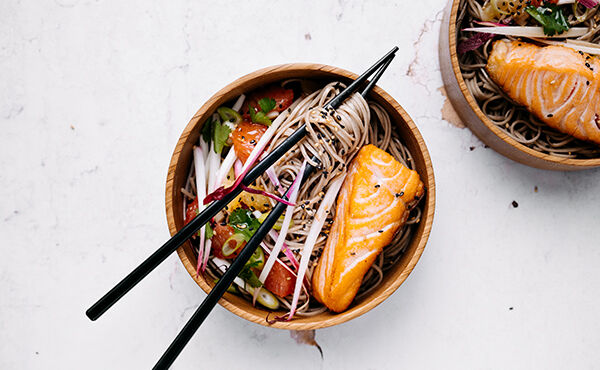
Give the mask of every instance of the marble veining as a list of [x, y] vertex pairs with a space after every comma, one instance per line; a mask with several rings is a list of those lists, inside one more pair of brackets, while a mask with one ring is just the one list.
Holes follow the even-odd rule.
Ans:
[[174, 255], [95, 323], [84, 317], [84, 310], [169, 236], [164, 211], [164, 187], [169, 160], [180, 132], [204, 101], [231, 80], [264, 66], [290, 62], [321, 62], [360, 72], [395, 44], [402, 48], [379, 84], [403, 105], [423, 134], [434, 163], [437, 186], [437, 210], [429, 245], [412, 274], [394, 295], [370, 313], [341, 326], [301, 334], [267, 328], [244, 321], [219, 306], [176, 361], [174, 368], [262, 369], [419, 369], [448, 368], [467, 369], [594, 368], [600, 359], [600, 323], [598, 319], [600, 247], [597, 234], [600, 211], [600, 170], [572, 173], [540, 171], [517, 164], [488, 149], [466, 129], [448, 122], [436, 49], [445, 0], [399, 1], [242, 1], [142, 0], [119, 2], [102, 0], [4, 1], [0, 3], [0, 243], [0, 369], [134, 369], [151, 367], [205, 296]]

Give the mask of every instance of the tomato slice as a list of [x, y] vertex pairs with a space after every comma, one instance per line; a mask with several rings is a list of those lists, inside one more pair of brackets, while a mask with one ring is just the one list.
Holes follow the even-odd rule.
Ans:
[[276, 104], [274, 110], [280, 112], [288, 108], [292, 104], [294, 97], [293, 89], [286, 89], [277, 85], [271, 85], [264, 88], [259, 89], [251, 93], [246, 100], [242, 107], [242, 114], [244, 118], [249, 119], [249, 106], [253, 107], [257, 112], [260, 108], [258, 102], [261, 98], [271, 98], [275, 100]]
[[[224, 259], [234, 259], [241, 251], [246, 243], [245, 242], [231, 254], [226, 256], [223, 253], [223, 245], [235, 232], [232, 226], [226, 225], [217, 224], [213, 231], [214, 233], [211, 239], [212, 243], [212, 251], [213, 255], [219, 258]], [[236, 241], [230, 240], [229, 243], [230, 243], [229, 247], [235, 248]]]
[[279, 262], [275, 262], [264, 283], [265, 288], [271, 292], [281, 297], [287, 296], [293, 293], [296, 281], [296, 278], [293, 273], [286, 268], [282, 266]]
[[236, 155], [244, 164], [259, 140], [267, 129], [267, 127], [263, 125], [246, 121], [242, 121], [232, 132], [231, 137]]
[[187, 206], [185, 215], [184, 220], [184, 225], [187, 225], [195, 216], [199, 214], [198, 202], [197, 197], [196, 197], [193, 202], [192, 202]]

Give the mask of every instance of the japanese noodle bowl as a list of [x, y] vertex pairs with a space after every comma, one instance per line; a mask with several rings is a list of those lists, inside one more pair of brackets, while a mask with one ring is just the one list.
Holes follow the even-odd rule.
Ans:
[[[595, 1], [579, 1], [517, 0], [512, 2], [497, 0], [454, 0], [449, 3], [440, 36], [440, 63], [447, 93], [462, 121], [484, 142], [497, 151], [516, 161], [538, 168], [560, 170], [577, 170], [600, 166], [599, 117], [592, 92], [598, 89], [596, 73], [592, 65], [600, 49], [600, 13]], [[580, 63], [583, 68], [584, 74], [576, 72]], [[566, 55], [564, 65], [557, 64]], [[523, 52], [532, 54], [521, 59]], [[560, 95], [563, 89], [566, 93], [564, 98]], [[553, 18], [556, 23], [546, 23]], [[506, 47], [509, 54], [502, 54]]]
[[[178, 249], [178, 254], [189, 274], [205, 292], [209, 292], [277, 202], [286, 203], [286, 210], [219, 303], [228, 310], [247, 320], [270, 327], [294, 330], [309, 330], [332, 326], [362, 315], [384, 301], [404, 282], [415, 266], [425, 247], [433, 221], [435, 197], [434, 175], [427, 148], [413, 121], [393, 98], [376, 85], [364, 99], [359, 93], [350, 96], [337, 110], [324, 110], [322, 106], [358, 76], [339, 68], [316, 64], [286, 64], [258, 70], [231, 83], [211, 97], [196, 113], [182, 133], [172, 156], [166, 184], [166, 208], [168, 225], [172, 236], [203, 209], [203, 204], [222, 196], [264, 155], [283, 141], [302, 124], [306, 124], [308, 133], [299, 143], [237, 197], [193, 237]], [[353, 212], [339, 211], [360, 208], [360, 212], [371, 213], [367, 229], [381, 221], [381, 226], [356, 239], [361, 231], [352, 228]], [[354, 265], [336, 286], [326, 272], [343, 265]], [[299, 176], [309, 164], [317, 168], [309, 176]], [[341, 228], [352, 233], [352, 237], [345, 238]], [[373, 195], [363, 198], [354, 194], [366, 192]]]

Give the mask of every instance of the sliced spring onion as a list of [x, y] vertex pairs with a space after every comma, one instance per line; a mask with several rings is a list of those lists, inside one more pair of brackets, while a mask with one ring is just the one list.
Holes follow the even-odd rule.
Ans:
[[222, 254], [227, 257], [231, 255], [237, 251], [246, 241], [246, 239], [244, 235], [237, 233], [235, 233], [227, 239], [222, 246]]
[[296, 106], [298, 106], [300, 99], [298, 99], [289, 107], [291, 108], [281, 113], [272, 123], [261, 137], [244, 164], [241, 172], [232, 186], [226, 189], [220, 189], [216, 191], [211, 191], [204, 200], [204, 204], [208, 204], [214, 200], [222, 199], [222, 197], [230, 192], [240, 184], [243, 178], [264, 151], [273, 136], [281, 124], [289, 115], [288, 111], [291, 109], [293, 111]]
[[[281, 230], [284, 220], [284, 216], [280, 216], [279, 218], [273, 227], [272, 230], [277, 230], [277, 231]], [[260, 215], [256, 218], [260, 221], [262, 224], [268, 215], [267, 213], [260, 213], [259, 211]], [[294, 224], [293, 220], [290, 220], [290, 225], [288, 226], [293, 226]]]
[[327, 217], [327, 213], [333, 205], [345, 178], [345, 175], [336, 179], [332, 182], [323, 199], [316, 213], [311, 227], [308, 234], [302, 251], [300, 263], [291, 305], [287, 320], [289, 321], [294, 316], [297, 306], [302, 287], [305, 274], [317, 239], [322, 229]]
[[[259, 277], [260, 282], [264, 283], [276, 260], [283, 246], [290, 224], [294, 210], [294, 205], [288, 205], [285, 211], [285, 215], [279, 236], [276, 241], [272, 251]], [[306, 167], [307, 162], [305, 159], [289, 189], [289, 198], [291, 202], [296, 202], [298, 194], [302, 181], [303, 174]], [[253, 297], [256, 298], [256, 293]]]
[[477, 32], [520, 37], [541, 38], [565, 38], [583, 36], [589, 29], [582, 27], [574, 27], [565, 32], [551, 36], [544, 34], [543, 27], [538, 27], [528, 26], [524, 27], [518, 26], [503, 26], [501, 27], [479, 27], [462, 29], [465, 31]]
[[223, 122], [228, 122], [234, 125], [234, 126], [239, 124], [242, 120], [242, 116], [235, 110], [227, 107], [218, 107], [217, 111]]
[[[279, 308], [279, 302], [275, 296], [270, 292], [263, 287], [260, 287], [258, 291], [257, 301], [262, 305], [267, 308], [275, 310], [275, 309]], [[248, 284], [242, 279], [237, 277], [233, 280], [236, 285], [250, 294], [254, 296], [255, 289]], [[214, 256], [213, 260], [218, 267], [224, 273], [230, 265], [228, 261], [215, 257]]]
[[[193, 149], [193, 156], [196, 175], [195, 177], [196, 181], [197, 199], [203, 199], [206, 195], [206, 174], [203, 151], [201, 147], [195, 146]], [[200, 230], [199, 235], [200, 241], [198, 251], [198, 257], [196, 274], [198, 275], [201, 268], [204, 272], [205, 264], [203, 263], [203, 259], [205, 240], [205, 225]], [[201, 202], [198, 202], [198, 208], [199, 212], [203, 211], [205, 207]]]

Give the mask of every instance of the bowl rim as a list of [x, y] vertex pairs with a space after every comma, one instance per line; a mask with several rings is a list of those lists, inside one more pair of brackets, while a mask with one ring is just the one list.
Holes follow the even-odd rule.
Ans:
[[[427, 211], [422, 214], [421, 219], [423, 226], [423, 231], [414, 252], [404, 269], [398, 272], [398, 276], [380, 295], [365, 302], [359, 307], [336, 314], [330, 318], [316, 322], [298, 322], [294, 320], [269, 324], [265, 321], [265, 316], [259, 316], [243, 309], [224, 298], [219, 300], [219, 304], [231, 312], [244, 319], [267, 327], [291, 330], [311, 330], [328, 327], [346, 322], [371, 310], [390, 296], [407, 278], [420, 258], [427, 243], [432, 227], [435, 208], [435, 181], [432, 162], [423, 138], [413, 121], [403, 108], [387, 93], [376, 85], [371, 93], [377, 94], [395, 109], [405, 122], [417, 144], [425, 165], [424, 171], [428, 175], [423, 180], [427, 187], [427, 195], [425, 199], [424, 207]], [[193, 116], [180, 135], [171, 158], [167, 175], [165, 199], [166, 216], [170, 234], [174, 235], [178, 230], [175, 224], [173, 190], [175, 179], [175, 175], [185, 142], [199, 120], [207, 114], [210, 107], [230, 91], [266, 74], [275, 72], [282, 69], [295, 71], [308, 70], [316, 72], [320, 71], [351, 79], [357, 79], [358, 75], [343, 69], [323, 64], [307, 63], [287, 63], [260, 69], [245, 75], [228, 84], [210, 97]], [[177, 253], [184, 266], [194, 281], [207, 293], [213, 288], [200, 277], [196, 277], [196, 266], [188, 257], [184, 249], [185, 244], [177, 248]]]
[[539, 160], [550, 162], [557, 165], [570, 166], [580, 169], [591, 168], [600, 166], [600, 158], [586, 159], [577, 159], [560, 157], [538, 151], [530, 148], [518, 142], [496, 126], [483, 112], [467, 88], [460, 69], [458, 60], [456, 32], [457, 25], [456, 24], [459, 5], [462, 0], [450, 0], [452, 5], [450, 10], [448, 34], [449, 42], [448, 41], [452, 69], [461, 92], [472, 110], [488, 129], [505, 143], [522, 152]]

